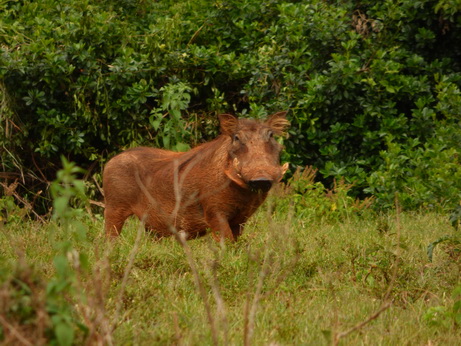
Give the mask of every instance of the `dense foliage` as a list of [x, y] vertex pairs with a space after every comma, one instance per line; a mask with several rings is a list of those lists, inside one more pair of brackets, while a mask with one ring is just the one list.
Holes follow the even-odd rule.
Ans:
[[0, 72], [2, 169], [11, 178], [16, 173], [32, 195], [44, 187], [39, 183], [53, 180], [62, 155], [88, 169], [89, 174], [97, 174], [107, 158], [125, 148], [138, 145], [152, 145], [179, 150], [216, 136], [216, 113], [225, 112], [261, 117], [271, 112], [289, 109], [292, 125], [284, 159], [296, 166], [312, 165], [319, 168], [324, 185], [342, 177], [354, 185], [357, 196], [375, 195], [380, 206], [392, 206], [396, 190], [400, 193], [401, 203], [408, 208], [437, 206], [452, 207], [459, 202], [461, 187], [461, 132], [459, 119], [461, 112], [461, 4], [460, 0], [340, 1], [311, 0], [307, 1], [209, 1], [205, 0], [165, 1], [24, 0], [1, 2], [0, 7]]

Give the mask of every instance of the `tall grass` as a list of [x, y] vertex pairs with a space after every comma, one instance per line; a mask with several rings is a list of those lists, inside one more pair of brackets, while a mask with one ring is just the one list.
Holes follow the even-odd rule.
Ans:
[[12, 219], [0, 231], [1, 264], [0, 319], [0, 340], [6, 344], [131, 344], [144, 345], [159, 344], [233, 344], [256, 345], [279, 344], [455, 344], [459, 342], [460, 246], [456, 241], [440, 243], [434, 250], [431, 263], [427, 255], [427, 246], [443, 236], [457, 237], [447, 215], [430, 212], [401, 212], [396, 210], [381, 214], [360, 207], [338, 187], [336, 191], [321, 195], [313, 185], [298, 197], [292, 183], [289, 190], [276, 192], [250, 221], [242, 237], [235, 243], [217, 243], [210, 236], [185, 242], [177, 237], [158, 239], [143, 231], [140, 221], [130, 220], [117, 240], [110, 242], [103, 236], [103, 219], [99, 216], [81, 212], [47, 222]]

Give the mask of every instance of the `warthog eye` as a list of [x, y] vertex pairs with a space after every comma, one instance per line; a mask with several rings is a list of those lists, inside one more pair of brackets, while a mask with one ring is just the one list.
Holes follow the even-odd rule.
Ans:
[[233, 141], [236, 142], [240, 140], [241, 139], [237, 136], [239, 135], [234, 135], [233, 137]]
[[269, 131], [268, 136], [269, 138], [273, 138], [273, 132], [271, 131]]

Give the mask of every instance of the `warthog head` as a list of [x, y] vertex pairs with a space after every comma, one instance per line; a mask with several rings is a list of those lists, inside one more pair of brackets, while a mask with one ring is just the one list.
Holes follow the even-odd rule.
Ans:
[[273, 184], [281, 180], [288, 167], [288, 163], [280, 166], [280, 153], [282, 146], [276, 141], [275, 136], [281, 136], [289, 124], [288, 120], [285, 118], [286, 112], [280, 112], [272, 115], [265, 121], [260, 121], [252, 119], [240, 119], [228, 114], [223, 114], [219, 116], [222, 133], [230, 137], [231, 142], [228, 148], [230, 160], [226, 173], [230, 179], [242, 187], [257, 191], [268, 192]]

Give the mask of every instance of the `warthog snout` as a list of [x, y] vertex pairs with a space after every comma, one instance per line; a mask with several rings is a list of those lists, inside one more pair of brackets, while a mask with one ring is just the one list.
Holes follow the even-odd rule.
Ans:
[[262, 177], [260, 178], [253, 179], [248, 182], [248, 184], [252, 190], [256, 190], [264, 192], [268, 192], [271, 189], [273, 182], [272, 180]]

